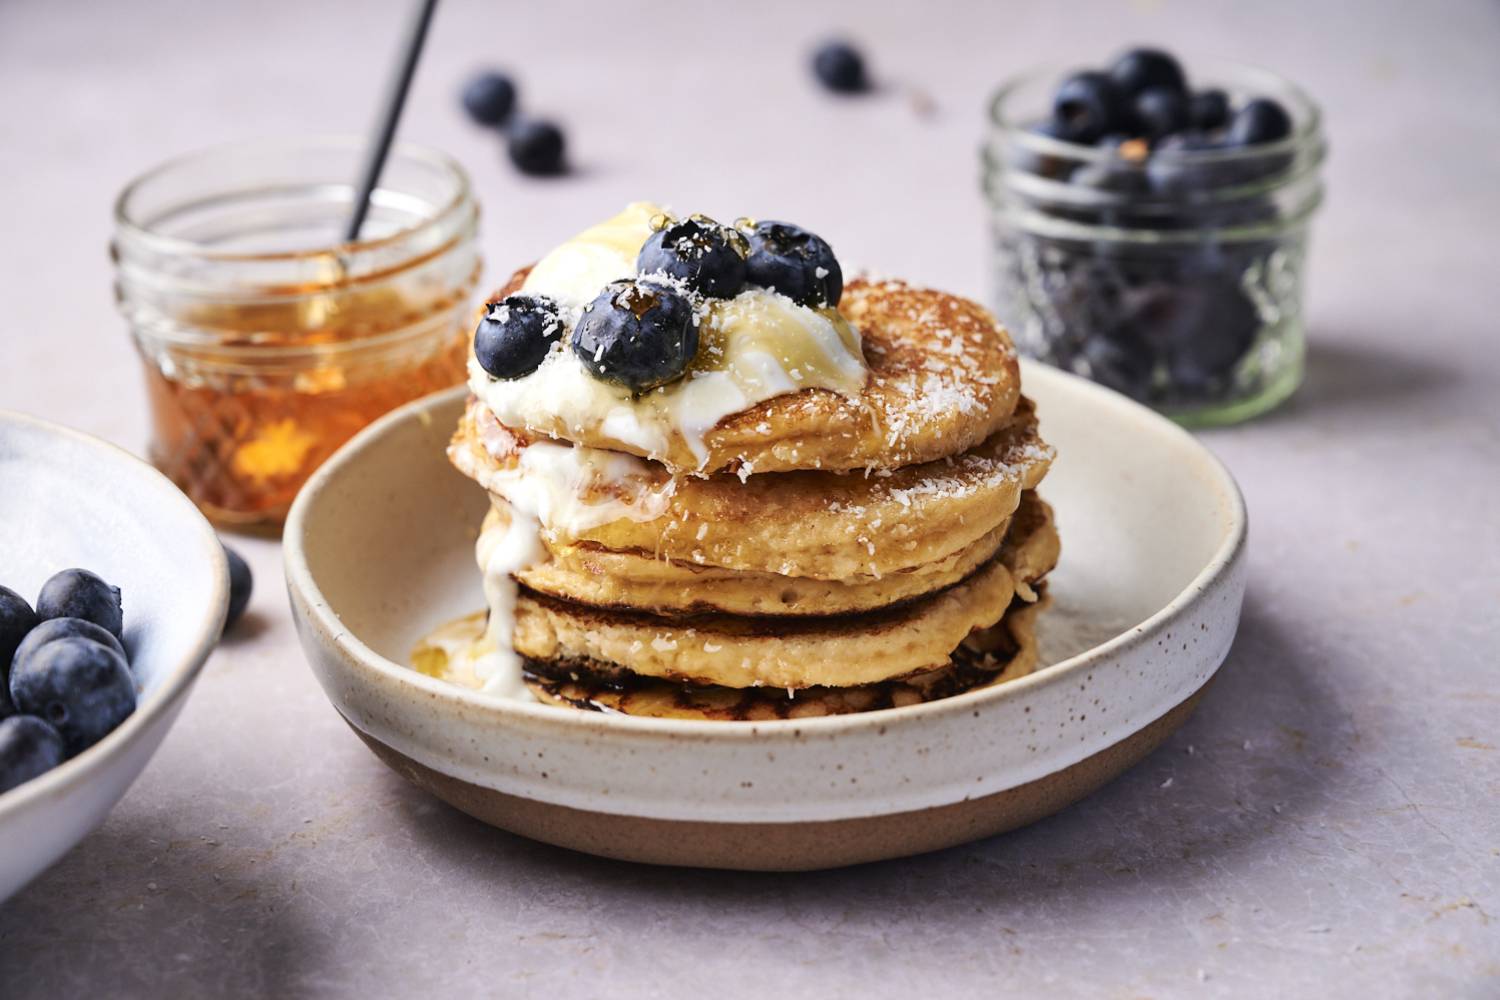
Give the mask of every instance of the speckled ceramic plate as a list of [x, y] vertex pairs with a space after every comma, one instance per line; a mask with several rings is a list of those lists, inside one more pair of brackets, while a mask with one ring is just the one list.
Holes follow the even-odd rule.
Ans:
[[177, 716], [198, 671], [218, 640], [227, 605], [227, 570], [223, 551], [209, 523], [172, 483], [143, 461], [103, 441], [23, 415], [0, 412], [0, 582], [31, 599], [54, 571], [76, 566], [91, 569], [121, 588], [125, 614], [124, 640], [141, 692], [136, 711], [103, 740], [49, 772], [0, 796], [0, 901], [9, 896], [98, 826], [145, 766]]
[[404, 776], [486, 822], [537, 839], [601, 855], [658, 863], [752, 869], [810, 869], [920, 853], [1010, 829], [1064, 808], [1141, 759], [1186, 718], [1227, 653], [1236, 630], [1244, 585], [1245, 510], [1237, 487], [1223, 466], [1187, 432], [1117, 394], [1048, 368], [1027, 364], [1023, 384], [1039, 405], [1043, 433], [1060, 454], [1040, 493], [1055, 506], [1064, 555], [1049, 584], [1054, 603], [1040, 623], [1044, 669], [1011, 683], [928, 704], [856, 715], [762, 723], [682, 722], [579, 712], [497, 700], [417, 673], [405, 664], [415, 641], [435, 625], [484, 606], [471, 546], [488, 501], [483, 491], [448, 467], [443, 449], [465, 399], [461, 389], [419, 401], [389, 415], [354, 439], [316, 474], [294, 504], [284, 539], [291, 604], [307, 657], [333, 705], [379, 757]]

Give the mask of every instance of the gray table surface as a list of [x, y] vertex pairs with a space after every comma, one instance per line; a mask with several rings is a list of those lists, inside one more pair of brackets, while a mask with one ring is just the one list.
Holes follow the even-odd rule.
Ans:
[[[1242, 632], [1220, 679], [1190, 723], [1136, 770], [1080, 805], [1022, 832], [917, 859], [812, 875], [772, 876], [657, 870], [592, 859], [492, 831], [420, 793], [380, 765], [339, 722], [305, 667], [288, 617], [275, 543], [244, 540], [259, 581], [247, 623], [210, 660], [186, 711], [149, 769], [96, 833], [0, 910], [0, 995], [398, 995], [713, 996], [1483, 996], [1500, 996], [1500, 433], [1500, 8], [1490, 3], [1040, 4], [487, 4], [452, 0], [437, 22], [403, 135], [453, 151], [470, 165], [485, 207], [484, 245], [491, 279], [633, 197], [655, 197], [681, 208], [790, 217], [832, 236], [844, 259], [978, 296], [985, 292], [985, 223], [976, 181], [982, 98], [998, 78], [1036, 60], [1096, 61], [1133, 39], [1270, 64], [1304, 83], [1325, 105], [1334, 152], [1311, 265], [1309, 378], [1298, 398], [1267, 420], [1203, 435], [1240, 478], [1252, 513], [1251, 580]], [[218, 140], [365, 126], [403, 10], [395, 3], [95, 3], [10, 0], [0, 5], [0, 291], [0, 402], [143, 449], [146, 413], [132, 349], [112, 306], [107, 249], [111, 198], [125, 178], [167, 155]], [[517, 70], [527, 107], [567, 122], [579, 170], [568, 180], [525, 182], [458, 113], [453, 93], [468, 72], [492, 62]], [[805, 46], [839, 28], [865, 41], [885, 90], [845, 103], [821, 97], [805, 80]], [[936, 114], [915, 114], [913, 91], [930, 98]]]

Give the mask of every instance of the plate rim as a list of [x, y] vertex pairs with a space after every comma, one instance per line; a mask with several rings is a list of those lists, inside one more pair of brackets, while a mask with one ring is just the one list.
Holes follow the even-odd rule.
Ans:
[[381, 655], [344, 627], [315, 582], [303, 546], [308, 512], [330, 480], [393, 427], [410, 419], [429, 423], [418, 414], [454, 404], [470, 392], [465, 384], [439, 391], [399, 407], [361, 430], [314, 473], [295, 499], [283, 533], [283, 558], [286, 581], [295, 616], [300, 602], [322, 633], [354, 661], [403, 687], [502, 719], [512, 717], [620, 739], [667, 737], [679, 741], [701, 738], [716, 742], [761, 741], [774, 734], [810, 738], [930, 720], [957, 713], [972, 712], [977, 706], [1024, 697], [1035, 688], [1064, 682], [1186, 613], [1213, 584], [1231, 573], [1244, 554], [1248, 535], [1248, 512], [1237, 481], [1216, 454], [1187, 430], [1133, 400], [1084, 378], [1029, 359], [1022, 359], [1023, 387], [1027, 378], [1054, 379], [1123, 412], [1189, 447], [1213, 474], [1215, 484], [1228, 501], [1230, 522], [1223, 540], [1203, 567], [1173, 598], [1145, 619], [1068, 658], [1001, 685], [974, 690], [932, 702], [868, 712], [808, 718], [743, 721], [662, 719], [611, 713], [559, 712], [555, 707], [496, 698], [428, 676]]

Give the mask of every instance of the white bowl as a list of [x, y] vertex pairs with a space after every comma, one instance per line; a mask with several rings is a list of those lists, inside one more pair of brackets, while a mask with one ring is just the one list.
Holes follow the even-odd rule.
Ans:
[[405, 775], [480, 819], [535, 838], [609, 856], [664, 863], [741, 868], [816, 868], [931, 850], [1030, 822], [1083, 796], [1149, 752], [1185, 718], [1231, 647], [1243, 595], [1246, 516], [1238, 489], [1223, 466], [1189, 434], [1120, 395], [1042, 365], [1026, 364], [1022, 383], [1040, 408], [1042, 432], [1060, 454], [1040, 493], [1055, 506], [1064, 555], [1048, 585], [1056, 603], [1040, 618], [1045, 668], [1015, 682], [924, 705], [855, 715], [758, 723], [686, 722], [590, 713], [500, 700], [419, 674], [407, 666], [410, 648], [432, 626], [484, 607], [472, 545], [488, 500], [481, 489], [449, 468], [442, 452], [465, 399], [462, 388], [410, 404], [365, 430], [321, 468], [296, 501], [285, 532], [285, 562], [294, 617], [314, 671], [337, 710], [382, 759]]
[[71, 566], [90, 569], [121, 588], [125, 614], [124, 642], [141, 691], [136, 710], [103, 740], [56, 768], [0, 796], [0, 901], [13, 894], [99, 825], [147, 763], [175, 719], [200, 668], [220, 636], [227, 604], [228, 580], [224, 553], [209, 523], [171, 482], [143, 461], [106, 442], [31, 417], [0, 411], [0, 582], [31, 600], [52, 573]]

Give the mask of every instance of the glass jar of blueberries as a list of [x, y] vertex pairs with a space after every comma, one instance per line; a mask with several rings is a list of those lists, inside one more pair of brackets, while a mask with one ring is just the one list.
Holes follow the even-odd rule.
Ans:
[[1138, 48], [1102, 71], [1029, 73], [1002, 86], [991, 101], [991, 132], [983, 151], [984, 185], [992, 210], [996, 307], [1023, 352], [1105, 384], [1188, 424], [1230, 424], [1267, 411], [1288, 397], [1302, 380], [1305, 344], [1301, 303], [1309, 223], [1322, 198], [1319, 168], [1326, 152], [1318, 108], [1299, 88], [1269, 72], [1236, 65], [1195, 65], [1191, 81], [1175, 59], [1163, 52]]

